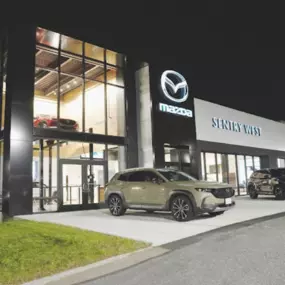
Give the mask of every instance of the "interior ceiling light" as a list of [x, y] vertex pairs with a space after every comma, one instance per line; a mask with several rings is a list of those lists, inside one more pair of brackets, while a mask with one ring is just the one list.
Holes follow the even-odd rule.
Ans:
[[75, 80], [73, 81], [74, 85], [77, 84], [77, 81]]
[[60, 89], [61, 92], [63, 92], [63, 89]]
[[67, 84], [67, 88], [70, 88], [70, 86], [71, 85]]

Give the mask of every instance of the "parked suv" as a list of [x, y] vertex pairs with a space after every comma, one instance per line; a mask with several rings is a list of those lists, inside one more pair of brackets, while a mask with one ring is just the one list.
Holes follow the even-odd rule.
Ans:
[[281, 200], [285, 200], [285, 168], [279, 168], [275, 169], [264, 169], [253, 172], [249, 180], [248, 185], [248, 193], [252, 199], [257, 199], [259, 195], [275, 195], [276, 199]]
[[199, 214], [204, 213], [208, 213], [213, 216], [222, 214], [229, 209], [235, 204], [234, 197], [234, 191], [229, 185], [212, 182], [200, 181], [183, 172], [169, 169], [136, 168], [138, 169], [130, 169], [116, 174], [107, 185], [105, 192], [105, 201], [112, 215], [117, 216], [124, 215], [127, 209], [145, 210], [150, 213], [156, 211], [170, 211], [175, 220], [180, 221], [187, 221]]

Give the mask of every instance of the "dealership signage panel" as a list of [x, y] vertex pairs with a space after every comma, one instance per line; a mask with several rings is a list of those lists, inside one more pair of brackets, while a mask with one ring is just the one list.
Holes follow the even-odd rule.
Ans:
[[[167, 70], [162, 73], [161, 80], [161, 87], [164, 97], [169, 101], [178, 104], [180, 104], [186, 101], [189, 95], [188, 86], [186, 79], [179, 73], [175, 71], [171, 70]], [[159, 102], [159, 111], [186, 117], [193, 117], [193, 113], [192, 110]]]
[[261, 136], [261, 128], [256, 126], [245, 124], [230, 120], [223, 119], [221, 118], [213, 117], [212, 120], [212, 127], [221, 129], [229, 131], [240, 132], [250, 135], [257, 136]]

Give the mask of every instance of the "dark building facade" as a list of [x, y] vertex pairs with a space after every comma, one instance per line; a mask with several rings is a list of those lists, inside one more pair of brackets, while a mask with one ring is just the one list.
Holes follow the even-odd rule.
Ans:
[[[63, 211], [99, 208], [103, 201], [104, 188], [111, 177], [119, 170], [140, 166], [173, 167], [205, 179], [233, 183], [239, 194], [248, 176], [248, 168], [267, 167], [276, 164], [275, 160], [285, 158], [285, 154], [281, 148], [277, 154], [272, 149], [260, 151], [254, 147], [242, 149], [234, 144], [223, 149], [227, 142], [210, 141], [198, 135], [202, 128], [197, 128], [197, 116], [203, 117], [203, 108], [196, 112], [195, 91], [192, 87], [192, 71], [190, 66], [186, 69], [170, 63], [161, 64], [140, 61], [140, 56], [129, 55], [110, 49], [102, 44], [98, 46], [95, 38], [80, 36], [69, 31], [38, 25], [14, 26], [1, 30], [0, 62], [1, 66], [0, 88], [1, 94], [1, 134], [0, 138], [2, 211], [9, 216], [19, 215], [42, 211]], [[243, 156], [243, 171], [240, 167], [238, 155]], [[240, 184], [238, 177], [244, 172], [245, 177]], [[247, 161], [247, 156], [251, 156], [252, 166]]]

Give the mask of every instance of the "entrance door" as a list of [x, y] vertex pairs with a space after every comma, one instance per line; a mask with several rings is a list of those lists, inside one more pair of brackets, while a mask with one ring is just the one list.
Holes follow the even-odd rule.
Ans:
[[59, 165], [59, 203], [59, 210], [63, 208], [84, 209], [89, 209], [96, 208], [96, 205], [101, 202], [104, 202], [104, 190], [106, 178], [107, 178], [106, 163], [101, 161], [81, 160], [60, 160]]

